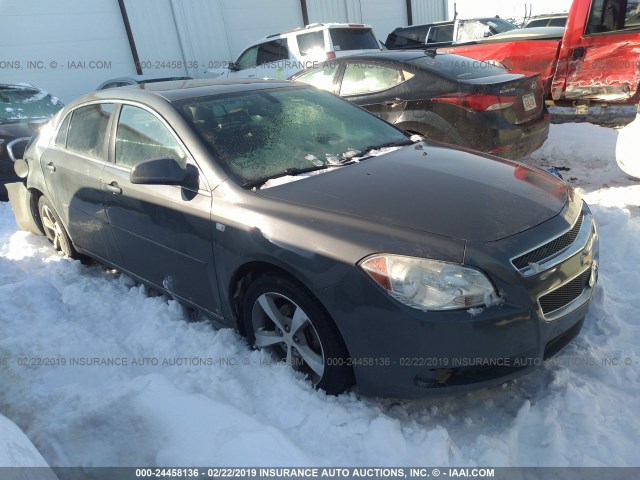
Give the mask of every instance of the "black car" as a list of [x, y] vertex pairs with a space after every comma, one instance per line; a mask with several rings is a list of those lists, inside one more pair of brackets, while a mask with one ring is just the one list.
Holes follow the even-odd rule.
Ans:
[[543, 85], [538, 75], [511, 74], [503, 67], [457, 55], [429, 53], [422, 51], [398, 51], [351, 56], [326, 62], [293, 76], [292, 80], [304, 82], [335, 93], [366, 109], [402, 129], [431, 139], [498, 155], [505, 158], [518, 159], [539, 148], [547, 138], [549, 129], [549, 115], [543, 99]]
[[328, 393], [339, 394], [355, 381], [362, 394], [402, 397], [457, 392], [498, 384], [526, 372], [563, 347], [580, 331], [597, 277], [598, 237], [590, 209], [568, 185], [547, 173], [516, 163], [412, 139], [409, 135], [348, 102], [306, 85], [279, 81], [247, 80], [240, 82], [173, 82], [101, 91], [74, 101], [56, 116], [51, 130], [39, 136], [15, 165], [25, 182], [8, 185], [18, 225], [46, 236], [67, 255], [87, 254], [244, 333], [253, 345], [270, 350]]
[[396, 28], [393, 32], [389, 34], [384, 44], [389, 50], [404, 49], [412, 49], [430, 47], [447, 46], [452, 44], [478, 40], [518, 28], [508, 21], [497, 17], [490, 18], [458, 19], [430, 24], [416, 25]]
[[[18, 141], [30, 138], [44, 122], [48, 121], [62, 106], [60, 102], [49, 94], [31, 85], [0, 84], [0, 201], [8, 200], [5, 184], [19, 180], [14, 171], [14, 164], [11, 156], [13, 149], [19, 144], [24, 147], [24, 142]], [[16, 152], [17, 157], [22, 156]]]

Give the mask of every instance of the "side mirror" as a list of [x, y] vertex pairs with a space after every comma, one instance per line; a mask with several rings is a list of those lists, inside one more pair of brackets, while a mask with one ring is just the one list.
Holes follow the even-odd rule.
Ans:
[[240, 67], [238, 63], [236, 62], [229, 62], [228, 67], [230, 71], [239, 71], [240, 69]]
[[7, 152], [11, 160], [14, 162], [23, 158], [25, 151], [31, 137], [22, 137], [12, 141], [7, 144]]
[[158, 159], [152, 159], [143, 161], [134, 166], [130, 174], [130, 181], [134, 184], [178, 185], [183, 184], [186, 178], [187, 171], [180, 166], [176, 160], [169, 158], [162, 158]]

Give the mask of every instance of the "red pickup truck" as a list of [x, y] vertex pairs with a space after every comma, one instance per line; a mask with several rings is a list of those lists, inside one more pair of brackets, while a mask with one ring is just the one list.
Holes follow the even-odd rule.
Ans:
[[525, 73], [539, 73], [545, 81], [547, 98], [561, 102], [565, 100], [573, 103], [624, 104], [637, 103], [640, 99], [639, 87], [640, 77], [640, 0], [574, 0], [569, 13], [565, 29], [552, 27], [527, 29], [494, 36], [480, 41], [441, 48], [437, 52], [458, 54], [485, 62], [498, 61], [510, 70]]

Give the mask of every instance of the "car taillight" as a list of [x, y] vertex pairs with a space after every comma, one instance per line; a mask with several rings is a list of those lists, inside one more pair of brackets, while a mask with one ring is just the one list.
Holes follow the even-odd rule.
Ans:
[[327, 60], [331, 60], [336, 58], [336, 56], [335, 52], [331, 51], [329, 53], [328, 51], [326, 55], [327, 59]]
[[504, 109], [513, 106], [518, 97], [512, 96], [500, 96], [480, 93], [468, 94], [463, 94], [459, 93], [457, 94], [445, 95], [432, 98], [432, 101], [436, 102], [452, 104], [466, 109], [470, 111], [494, 111]]

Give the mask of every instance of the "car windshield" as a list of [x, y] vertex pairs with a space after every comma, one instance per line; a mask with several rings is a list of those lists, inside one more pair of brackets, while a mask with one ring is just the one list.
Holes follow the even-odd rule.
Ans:
[[426, 55], [409, 60], [409, 62], [431, 72], [453, 80], [471, 79], [505, 74], [509, 72], [504, 67], [493, 62], [482, 61], [459, 55], [449, 54], [443, 54], [439, 55]]
[[0, 122], [13, 122], [27, 119], [42, 118], [48, 118], [54, 115], [63, 106], [58, 100], [45, 92], [34, 88], [15, 86], [0, 86]]
[[232, 95], [193, 98], [176, 102], [177, 109], [194, 127], [209, 148], [213, 156], [243, 185], [292, 172], [343, 164], [377, 146], [406, 143], [409, 136], [350, 103], [328, 93], [310, 88], [280, 88]]
[[332, 28], [329, 30], [332, 40], [334, 51], [358, 50], [373, 49], [379, 50], [380, 48], [371, 29], [359, 28]]

